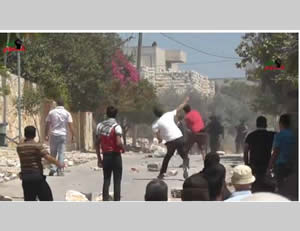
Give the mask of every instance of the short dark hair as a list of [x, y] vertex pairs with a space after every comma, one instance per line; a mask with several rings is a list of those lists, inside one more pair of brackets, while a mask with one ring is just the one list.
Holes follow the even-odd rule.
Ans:
[[185, 113], [189, 113], [191, 110], [191, 106], [188, 104], [186, 104], [183, 108], [183, 109]]
[[167, 184], [163, 181], [159, 179], [154, 179], [147, 184], [146, 189], [145, 197], [145, 201], [168, 201], [168, 188]]
[[57, 106], [64, 106], [64, 100], [61, 98], [57, 99], [56, 102]]
[[211, 167], [217, 164], [219, 164], [220, 160], [220, 158], [218, 154], [214, 152], [212, 152], [208, 153], [205, 157], [204, 164], [204, 169], [210, 168]]
[[26, 128], [25, 126], [24, 133], [25, 138], [30, 139], [34, 139], [36, 136], [36, 128], [33, 126], [27, 126]]
[[258, 118], [257, 116], [256, 125], [258, 128], [266, 128], [267, 126], [267, 121], [266, 117], [263, 116], [259, 116]]
[[285, 128], [289, 128], [291, 124], [291, 118], [290, 114], [284, 114], [280, 116], [279, 123], [283, 125]]
[[183, 189], [181, 195], [182, 202], [183, 201], [209, 201], [209, 189], [207, 180], [205, 179], [201, 173], [197, 173], [186, 179], [183, 185]]
[[160, 118], [164, 113], [162, 109], [158, 106], [156, 106], [153, 108], [153, 112], [156, 117]]
[[215, 201], [217, 197], [217, 196], [221, 195], [223, 189], [225, 185], [225, 181], [226, 171], [225, 167], [221, 164], [220, 163], [213, 166], [206, 170], [203, 174], [204, 178], [207, 180], [209, 188], [209, 193], [210, 199], [211, 201]]
[[108, 118], [116, 118], [116, 117], [118, 113], [118, 109], [112, 106], [108, 106], [110, 107], [107, 107], [106, 114]]

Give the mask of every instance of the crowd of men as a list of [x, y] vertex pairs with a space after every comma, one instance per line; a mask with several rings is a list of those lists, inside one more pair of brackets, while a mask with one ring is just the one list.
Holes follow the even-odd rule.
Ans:
[[[289, 114], [280, 115], [279, 124], [280, 130], [277, 134], [267, 130], [267, 119], [262, 116], [257, 118], [257, 129], [247, 135], [247, 128], [243, 120], [237, 128], [236, 148], [238, 152], [244, 146], [244, 165], [239, 165], [234, 168], [231, 182], [235, 190], [232, 194], [227, 187], [225, 180], [226, 174], [225, 168], [220, 162], [220, 158], [217, 152], [220, 147], [220, 139], [224, 134], [224, 129], [215, 115], [211, 116], [209, 125], [205, 126], [200, 113], [188, 104], [189, 98], [187, 97], [182, 104], [172, 111], [165, 112], [157, 106], [152, 110], [157, 119], [152, 125], [152, 129], [160, 143], [164, 142], [167, 152], [163, 160], [159, 175], [147, 185], [145, 196], [146, 201], [160, 200], [164, 201], [168, 199], [168, 187], [163, 180], [170, 161], [176, 150], [183, 160], [182, 164], [184, 181], [181, 197], [183, 201], [201, 200], [206, 201], [241, 201], [250, 197], [253, 193], [262, 192], [277, 193], [284, 187], [287, 180], [293, 171], [292, 164], [295, 147], [297, 141], [291, 129], [291, 119]], [[40, 200], [53, 200], [52, 192], [43, 173], [42, 157], [52, 163], [49, 176], [57, 175], [63, 177], [64, 167], [64, 153], [68, 130], [74, 140], [71, 115], [64, 107], [63, 100], [57, 100], [57, 107], [49, 112], [45, 132], [46, 141], [50, 140], [50, 154], [42, 144], [34, 142], [36, 130], [33, 126], [26, 127], [24, 132], [25, 140], [17, 146], [17, 150], [21, 165], [21, 177], [25, 201]], [[103, 201], [109, 200], [109, 190], [112, 174], [114, 189], [114, 201], [121, 201], [122, 161], [122, 155], [125, 151], [122, 141], [123, 130], [117, 121], [118, 109], [110, 105], [106, 111], [106, 120], [99, 123], [96, 129], [96, 152], [98, 159], [98, 166], [103, 169]], [[189, 152], [193, 144], [197, 144], [204, 160], [204, 167], [200, 172], [189, 177]], [[211, 153], [207, 154], [207, 145], [209, 139]], [[180, 118], [180, 114], [183, 109], [185, 115]]]

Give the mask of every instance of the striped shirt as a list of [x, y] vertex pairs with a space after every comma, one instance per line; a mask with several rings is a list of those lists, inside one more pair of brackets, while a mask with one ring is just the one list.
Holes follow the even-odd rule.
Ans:
[[19, 144], [17, 147], [17, 152], [20, 160], [21, 170], [22, 173], [39, 172], [43, 175], [43, 170], [42, 159], [45, 155], [49, 154], [47, 150], [41, 143], [37, 143], [33, 141], [30, 141]]

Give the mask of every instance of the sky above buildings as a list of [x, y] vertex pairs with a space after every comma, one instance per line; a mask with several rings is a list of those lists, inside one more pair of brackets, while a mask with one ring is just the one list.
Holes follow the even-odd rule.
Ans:
[[[230, 78], [245, 77], [245, 70], [236, 68], [235, 63], [239, 61], [239, 58], [235, 51], [235, 50], [240, 43], [244, 33], [143, 33], [143, 46], [151, 46], [155, 40], [159, 48], [168, 49], [183, 50], [187, 55], [187, 60], [186, 64], [180, 64], [180, 70], [193, 70], [198, 72], [211, 78]], [[138, 40], [138, 33], [120, 33], [121, 37], [125, 39], [132, 35], [134, 38], [124, 46], [137, 46]]]

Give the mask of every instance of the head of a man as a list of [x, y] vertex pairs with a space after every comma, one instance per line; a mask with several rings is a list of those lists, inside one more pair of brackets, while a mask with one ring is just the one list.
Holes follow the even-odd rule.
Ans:
[[280, 116], [279, 123], [280, 130], [285, 129], [286, 129], [290, 128], [291, 122], [291, 118], [290, 114], [284, 114]]
[[188, 104], [186, 104], [183, 108], [183, 110], [185, 113], [186, 114], [190, 112], [192, 110], [190, 105]]
[[182, 202], [183, 201], [209, 201], [209, 189], [207, 180], [200, 174], [199, 173], [194, 175], [193, 175], [185, 180], [184, 184], [183, 185], [183, 189], [181, 195]]
[[167, 184], [163, 181], [159, 179], [154, 179], [147, 184], [146, 189], [145, 197], [145, 201], [168, 201], [168, 188]]
[[112, 106], [108, 106], [110, 107], [107, 107], [106, 114], [107, 118], [116, 118], [118, 113], [118, 109]]
[[267, 121], [266, 117], [262, 116], [258, 116], [260, 117], [257, 117], [256, 122], [256, 127], [259, 128], [265, 128], [263, 129], [267, 128]]
[[26, 140], [30, 140], [35, 138], [36, 136], [36, 128], [33, 126], [28, 126], [26, 127], [25, 127], [24, 131], [24, 135], [26, 139]]
[[236, 191], [240, 191], [251, 190], [252, 185], [255, 181], [255, 177], [253, 176], [252, 171], [250, 167], [246, 165], [239, 165], [235, 167], [234, 166], [233, 173], [231, 180], [234, 187]]
[[153, 112], [156, 117], [159, 118], [164, 114], [164, 111], [160, 108], [162, 107], [156, 106], [153, 108]]
[[209, 192], [210, 200], [213, 201], [220, 201], [224, 199], [223, 196], [225, 185], [226, 170], [225, 167], [221, 164], [219, 163], [214, 165], [209, 168], [204, 172], [204, 176], [208, 183], [209, 187]]
[[61, 98], [57, 99], [56, 102], [57, 106], [64, 106], [64, 100]]
[[204, 170], [209, 168], [217, 164], [219, 164], [220, 160], [220, 158], [218, 154], [213, 152], [208, 153], [205, 157], [204, 164]]

